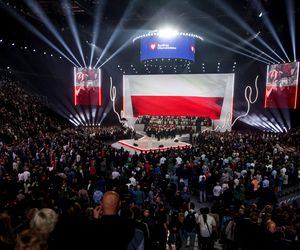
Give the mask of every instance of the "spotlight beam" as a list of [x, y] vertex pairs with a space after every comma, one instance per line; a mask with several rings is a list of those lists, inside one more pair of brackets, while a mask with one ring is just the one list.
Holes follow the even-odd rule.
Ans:
[[208, 42], [217, 46], [228, 50], [245, 56], [264, 63], [267, 64], [271, 63], [270, 62], [262, 59], [260, 59], [256, 57], [249, 55], [240, 51], [229, 47], [217, 42], [215, 42], [211, 40], [206, 38], [205, 40]]
[[[248, 41], [242, 38], [238, 35], [226, 27], [220, 24], [221, 29], [224, 31], [228, 34], [239, 40], [240, 42], [245, 44], [257, 51], [261, 54], [265, 54], [264, 55], [277, 63], [279, 63], [279, 61], [274, 58], [260, 49], [258, 48], [254, 45]], [[256, 34], [254, 36], [253, 34], [253, 39], [255, 38]], [[232, 46], [236, 46], [238, 45], [234, 45]], [[250, 52], [251, 54], [251, 51], [247, 51]], [[222, 39], [224, 39], [223, 36]], [[221, 37], [220, 35], [219, 37]], [[265, 60], [267, 60], [266, 58]]]
[[79, 37], [78, 31], [76, 25], [74, 18], [70, 10], [71, 6], [69, 0], [63, 0], [62, 5], [64, 11], [67, 18], [68, 23], [71, 29], [72, 34], [76, 44], [81, 56], [83, 62], [85, 67], [86, 67], [86, 63], [84, 58], [81, 43]]
[[[274, 39], [277, 43], [280, 48], [288, 60], [289, 62], [290, 60], [278, 36], [270, 19], [268, 16], [269, 15], [261, 15], [262, 19], [264, 23], [271, 33]], [[261, 11], [263, 11], [260, 13], [265, 13], [266, 11], [260, 1], [256, 0], [251, 1], [255, 6], [255, 7]]]
[[127, 18], [131, 13], [132, 12], [135, 5], [137, 1], [138, 0], [134, 0], [129, 2], [129, 6], [126, 9], [117, 26], [114, 30], [114, 31], [102, 52], [98, 60], [94, 66], [95, 69], [102, 58], [103, 58], [105, 54], [109, 49], [115, 40], [118, 35], [119, 35], [120, 31], [121, 30], [124, 23]]
[[[255, 35], [256, 33], [239, 15], [235, 12], [234, 12], [232, 8], [227, 5], [224, 1], [220, 1], [218, 2], [220, 3], [215, 5], [217, 6], [227, 13], [236, 23], [247, 31], [251, 34]], [[263, 45], [270, 51], [275, 55], [283, 62], [284, 62], [284, 60], [262, 39], [263, 38], [257, 37], [257, 40]]]
[[[100, 28], [100, 20], [102, 19], [103, 13], [104, 8], [106, 4], [106, 0], [104, 1], [100, 1], [100, 3], [98, 3], [96, 9], [95, 8], [94, 18], [93, 31], [92, 44], [94, 44], [95, 45], [98, 39], [99, 32]], [[95, 46], [91, 46], [91, 52], [89, 66], [90, 68], [92, 65], [93, 59], [95, 51]]]
[[114, 57], [119, 53], [126, 47], [131, 44], [132, 38], [131, 38], [127, 40], [122, 46], [117, 49], [119, 50], [117, 50], [108, 58], [98, 67], [101, 68], [103, 66]]
[[25, 0], [25, 2], [30, 8], [41, 20], [49, 30], [60, 43], [66, 50], [77, 63], [82, 67], [82, 66], [69, 48], [50, 20], [40, 6], [36, 1], [37, 0]]
[[296, 61], [297, 60], [296, 55], [296, 33], [295, 28], [296, 30], [295, 21], [295, 11], [294, 7], [295, 5], [294, 0], [286, 0], [287, 11], [287, 15], [288, 19], [290, 33], [292, 45], [294, 61]]
[[[232, 35], [239, 40], [244, 43], [248, 43], [253, 46], [253, 48], [259, 51], [260, 53], [261, 54], [256, 54], [256, 58], [257, 57], [268, 62], [273, 64], [274, 62], [279, 63], [279, 62], [270, 56], [266, 54], [264, 52], [257, 48], [253, 45], [248, 42], [248, 41], [241, 38], [237, 35], [234, 32]], [[231, 47], [228, 48], [234, 47], [239, 48], [239, 49], [247, 52], [253, 54], [254, 52], [238, 44], [228, 40], [229, 39], [226, 39], [222, 36], [216, 34], [209, 31], [205, 31], [210, 35], [213, 36], [218, 39], [229, 44]], [[262, 56], [261, 55], [263, 54], [272, 59], [272, 60], [265, 58]]]
[[2, 2], [0, 0], [0, 3], [5, 10], [9, 13], [26, 28], [47, 44], [65, 58], [70, 62], [76, 67], [78, 67], [78, 64], [71, 59], [66, 55], [56, 46], [47, 38], [38, 30], [30, 23], [23, 17], [20, 15], [15, 11], [8, 7]]
[[[227, 34], [237, 39], [242, 44], [246, 44], [250, 47], [262, 54], [271, 59], [272, 65], [274, 62], [279, 63], [279, 61], [274, 58], [270, 55], [261, 50], [254, 45], [250, 43], [250, 40], [248, 41], [241, 37], [235, 33], [230, 29], [226, 27], [222, 24], [218, 22], [218, 20], [211, 16], [207, 16], [213, 20], [212, 24], [213, 23], [215, 25], [216, 29], [219, 29], [223, 31]], [[213, 33], [207, 30], [203, 30], [214, 36], [216, 36], [223, 40], [226, 40], [225, 38], [219, 35], [216, 35], [216, 33]], [[232, 46], [236, 46], [237, 48], [237, 44], [236, 42], [232, 42], [228, 40], [227, 40], [229, 44]], [[200, 13], [201, 14], [208, 15], [200, 10], [197, 10], [196, 12], [195, 10], [195, 15]], [[254, 53], [250, 50], [242, 49], [250, 53]], [[252, 34], [253, 39], [258, 34]], [[267, 60], [266, 58], [263, 59]]]

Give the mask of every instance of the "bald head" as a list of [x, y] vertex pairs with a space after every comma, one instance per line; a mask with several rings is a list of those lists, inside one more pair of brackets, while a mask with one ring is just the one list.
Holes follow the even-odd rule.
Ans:
[[116, 214], [120, 205], [120, 199], [119, 194], [113, 191], [109, 191], [104, 194], [102, 202], [103, 212], [104, 216], [105, 214], [107, 215]]

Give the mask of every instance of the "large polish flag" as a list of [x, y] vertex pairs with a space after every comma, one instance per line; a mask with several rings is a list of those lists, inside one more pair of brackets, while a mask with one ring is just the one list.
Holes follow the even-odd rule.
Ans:
[[125, 75], [123, 79], [124, 113], [126, 117], [136, 117], [142, 115], [167, 116], [185, 116], [208, 117], [214, 120], [219, 120], [224, 109], [224, 103], [229, 103], [224, 99], [229, 96], [231, 104], [227, 112], [232, 112], [233, 90], [233, 86], [234, 74], [184, 74], [180, 75], [176, 74], [173, 75]]

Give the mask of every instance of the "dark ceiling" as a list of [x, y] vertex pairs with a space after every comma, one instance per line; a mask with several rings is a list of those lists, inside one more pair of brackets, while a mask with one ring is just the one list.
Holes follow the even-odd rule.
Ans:
[[[249, 41], [255, 46], [268, 54], [272, 53], [258, 41], [253, 38], [253, 34], [243, 26], [243, 22], [256, 33], [260, 31], [259, 36], [283, 58], [284, 56], [270, 30], [258, 15], [262, 10], [264, 16], [270, 20], [289, 58], [293, 55], [289, 28], [285, 0], [272, 1], [268, 0], [214, 0], [160, 0], [142, 1], [111, 0], [107, 1], [97, 0], [72, 0], [70, 9], [75, 19], [80, 36], [81, 44], [86, 58], [90, 54], [93, 31], [93, 25], [95, 17], [99, 17], [99, 36], [96, 45], [101, 52], [111, 40], [111, 44], [106, 53], [104, 60], [128, 42], [128, 46], [121, 50], [119, 61], [128, 61], [128, 56], [133, 62], [138, 63], [138, 47], [129, 42], [133, 37], [144, 32], [155, 29], [164, 24], [171, 24], [182, 31], [190, 32], [201, 35], [214, 43], [203, 42], [199, 46], [199, 62], [208, 61], [218, 61], [237, 56], [243, 59], [249, 59], [230, 51], [231, 45], [223, 42], [220, 38], [225, 38], [233, 44], [242, 43], [227, 32], [231, 32]], [[29, 8], [25, 1], [15, 0], [2, 0], [5, 7], [0, 8], [1, 24], [0, 39], [10, 42], [14, 42], [20, 46], [36, 46], [55, 54], [51, 48], [24, 27], [21, 22], [16, 20], [9, 11], [16, 12], [23, 17], [61, 49], [57, 41], [41, 21], [39, 17]], [[62, 5], [60, 0], [37, 0], [39, 4], [52, 22], [75, 55], [79, 57], [64, 10], [68, 6]], [[293, 12], [296, 25], [299, 20], [299, 1], [295, 1]], [[215, 43], [222, 44], [228, 48], [220, 47]], [[241, 20], [234, 19], [234, 15], [238, 16]], [[250, 48], [254, 55], [258, 52]], [[132, 53], [137, 53], [135, 58]], [[241, 45], [248, 48], [246, 45]]]

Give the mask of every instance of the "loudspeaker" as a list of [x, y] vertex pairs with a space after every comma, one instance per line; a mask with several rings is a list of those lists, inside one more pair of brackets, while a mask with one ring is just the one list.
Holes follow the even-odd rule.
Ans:
[[138, 146], [138, 144], [136, 143], [134, 143], [133, 146]]
[[159, 144], [159, 148], [160, 148], [165, 146], [161, 144], [160, 146]]

